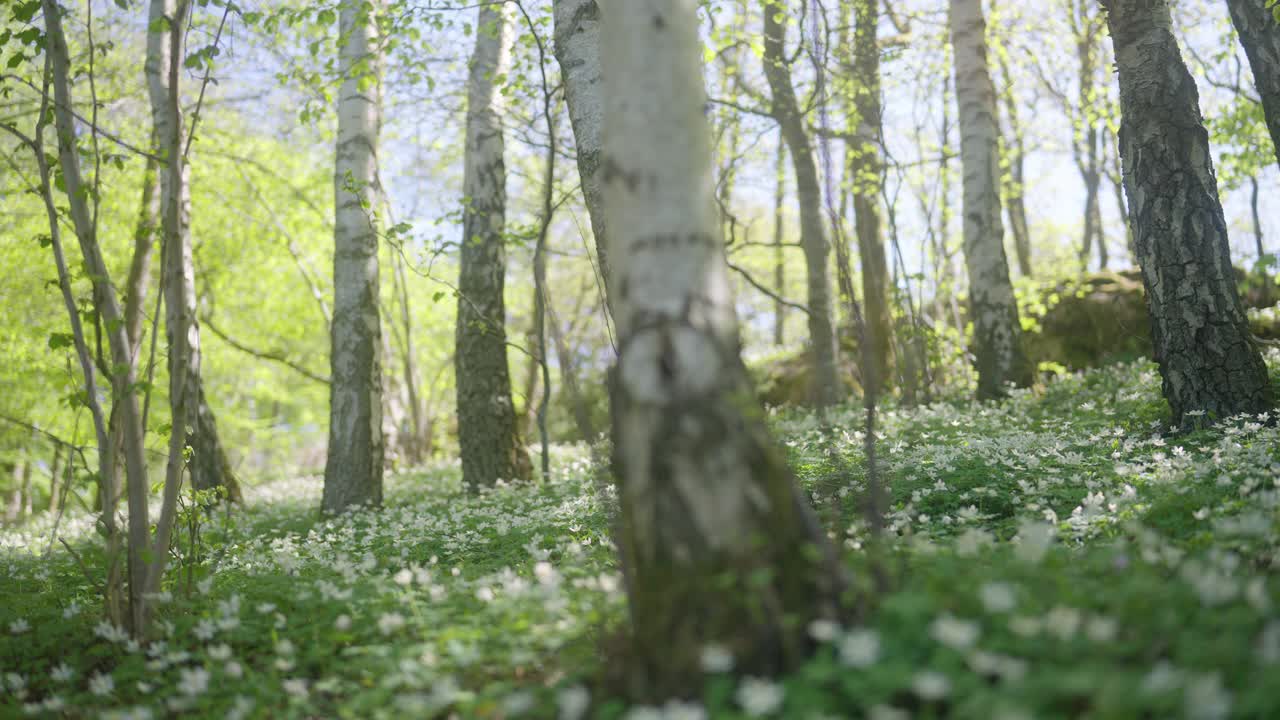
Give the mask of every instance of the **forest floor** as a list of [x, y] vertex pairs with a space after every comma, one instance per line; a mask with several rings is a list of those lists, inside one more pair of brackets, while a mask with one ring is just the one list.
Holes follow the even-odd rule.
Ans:
[[[77, 560], [60, 545], [49, 549], [52, 517], [0, 532], [0, 716], [203, 717], [722, 718], [820, 718], [1280, 717], [1280, 432], [1270, 418], [1233, 418], [1210, 430], [1177, 436], [1161, 429], [1167, 414], [1154, 367], [1144, 362], [1064, 377], [995, 405], [951, 401], [881, 415], [880, 470], [892, 498], [887, 539], [870, 554], [860, 508], [864, 461], [855, 407], [833, 414], [833, 434], [806, 413], [782, 413], [772, 419], [801, 479], [816, 497], [819, 516], [844, 543], [854, 577], [870, 578], [871, 556], [889, 581], [856, 628], [817, 623], [807, 630], [824, 645], [810, 662], [786, 678], [736, 678], [724, 651], [705, 649], [706, 691], [698, 701], [633, 708], [601, 696], [602, 649], [625, 621], [625, 603], [608, 533], [608, 496], [597, 493], [598, 472], [586, 447], [555, 447], [553, 480], [466, 496], [455, 464], [390, 477], [385, 510], [320, 519], [318, 477], [248, 486], [245, 509], [203, 519], [195, 546], [187, 525], [160, 623], [163, 639], [142, 647], [100, 619], [100, 601]], [[92, 517], [67, 514], [59, 530], [93, 573], [101, 563]]]

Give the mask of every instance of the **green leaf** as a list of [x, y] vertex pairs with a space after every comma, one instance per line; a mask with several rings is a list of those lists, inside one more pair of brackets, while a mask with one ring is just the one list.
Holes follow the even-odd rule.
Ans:
[[13, 19], [20, 23], [25, 23], [30, 22], [40, 8], [41, 4], [40, 0], [31, 0], [30, 2], [20, 3], [13, 9]]
[[73, 346], [74, 344], [74, 336], [69, 333], [51, 333], [48, 339], [48, 347], [52, 350], [57, 350]]
[[43, 34], [40, 28], [32, 27], [18, 33], [15, 37], [21, 41], [25, 45], [33, 45], [38, 43], [41, 39]]

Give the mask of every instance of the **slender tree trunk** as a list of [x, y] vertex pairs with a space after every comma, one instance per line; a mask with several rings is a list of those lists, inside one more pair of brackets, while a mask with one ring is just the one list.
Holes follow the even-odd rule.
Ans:
[[379, 308], [378, 203], [378, 139], [381, 119], [380, 100], [381, 68], [377, 17], [382, 3], [359, 3], [349, 0], [341, 4], [339, 15], [341, 84], [338, 100], [338, 131], [334, 172], [335, 210], [334, 297], [332, 328], [330, 422], [322, 507], [325, 512], [340, 512], [355, 505], [381, 505], [383, 493], [384, 441], [382, 435], [382, 388], [380, 355], [381, 320]]
[[620, 492], [619, 543], [633, 624], [632, 691], [660, 699], [701, 688], [699, 657], [706, 644], [720, 644], [733, 653], [736, 671], [762, 674], [794, 666], [813, 648], [805, 628], [813, 618], [836, 618], [843, 581], [841, 566], [768, 432], [740, 357], [738, 331], [714, 199], [714, 178], [694, 0], [610, 0], [605, 17], [605, 206], [619, 260], [613, 264], [620, 357], [611, 374], [614, 464]]
[[405, 394], [402, 389], [393, 361], [397, 356], [392, 341], [392, 336], [399, 343], [401, 339], [396, 333], [394, 322], [390, 309], [382, 308], [382, 328], [380, 354], [382, 387], [381, 396], [383, 405], [382, 414], [382, 439], [384, 451], [384, 468], [396, 468], [401, 457], [408, 453], [406, 448], [413, 441], [402, 432], [406, 428], [408, 412], [405, 401]]
[[1268, 0], [1227, 0], [1232, 21], [1248, 58], [1258, 92], [1262, 102], [1266, 123], [1273, 142], [1273, 150], [1280, 163], [1280, 26], [1274, 13], [1275, 2]]
[[[1009, 170], [1007, 176], [1002, 172], [1003, 191], [1016, 258], [1020, 276], [1031, 277], [1031, 244], [1025, 202], [1025, 139], [1007, 49], [996, 53], [996, 61], [1003, 81], [999, 94], [1004, 109], [1005, 131], [1001, 134], [1005, 141], [1002, 145]], [[994, 17], [998, 11], [996, 2], [992, 2], [991, 12]]]
[[[774, 170], [775, 186], [773, 217], [773, 278], [775, 291], [779, 298], [786, 297], [786, 272], [784, 244], [785, 239], [784, 211], [786, 195], [786, 146], [780, 130], [779, 133]], [[782, 346], [785, 341], [786, 306], [779, 300], [775, 300], [773, 311], [773, 340], [775, 345]]]
[[1088, 133], [1092, 146], [1092, 155], [1080, 169], [1085, 188], [1085, 200], [1083, 236], [1080, 253], [1081, 269], [1087, 271], [1095, 243], [1100, 260], [1099, 269], [1106, 269], [1107, 255], [1101, 225], [1099, 193], [1101, 177], [1096, 164], [1096, 131], [1090, 130]]
[[519, 421], [521, 437], [531, 437], [536, 431], [536, 415], [539, 404], [538, 397], [541, 390], [541, 369], [540, 360], [537, 354], [538, 338], [542, 335], [545, 318], [540, 317], [537, 298], [539, 289], [535, 286], [530, 294], [529, 305], [530, 310], [529, 325], [525, 333], [525, 345], [528, 350], [527, 361], [523, 385], [525, 398]]
[[579, 436], [586, 442], [592, 442], [597, 434], [592, 421], [589, 408], [580, 390], [577, 374], [577, 364], [572, 350], [565, 336], [560, 320], [548, 295], [546, 304], [547, 316], [547, 324], [556, 352], [565, 399], [569, 404]]
[[475, 49], [469, 69], [464, 189], [464, 225], [460, 267], [456, 341], [456, 375], [458, 430], [464, 481], [472, 490], [504, 480], [524, 479], [517, 459], [519, 446], [506, 347], [504, 290], [505, 276], [505, 187], [504, 144], [499, 105], [497, 77], [507, 69], [512, 31], [504, 6], [490, 4], [479, 9]]
[[[944, 268], [950, 269], [949, 243], [952, 212], [951, 197], [951, 185], [952, 175], [950, 138], [952, 126], [951, 110], [954, 93], [952, 89], [953, 73], [946, 73], [942, 80], [943, 84], [940, 111], [938, 186], [938, 227], [933, 254], [934, 311], [938, 325], [942, 326], [948, 300], [954, 301], [952, 294], [942, 290], [945, 281], [943, 276]], [[957, 323], [957, 331], [963, 334], [963, 327]], [[954, 52], [951, 61], [954, 65]]]
[[[851, 334], [856, 333], [857, 320], [853, 311], [857, 298], [853, 275], [851, 255], [847, 234], [843, 232], [833, 232], [834, 265], [836, 270], [837, 306], [844, 310], [844, 316], [837, 321], [840, 331]], [[851, 209], [849, 200], [852, 193], [845, 188], [852, 188], [855, 163], [852, 150], [847, 148], [845, 154], [844, 170], [840, 193], [841, 197], [837, 215], [842, 221], [850, 215]]]
[[55, 442], [53, 455], [50, 465], [50, 496], [48, 506], [49, 512], [57, 512], [59, 509], [59, 485], [61, 478], [60, 474], [62, 467], [63, 454], [62, 449], [62, 444]]
[[1021, 329], [1004, 249], [1000, 207], [995, 95], [988, 70], [984, 26], [980, 0], [951, 0], [950, 24], [955, 58], [955, 78], [961, 133], [961, 151], [964, 174], [963, 182], [964, 248], [969, 279], [970, 317], [973, 324], [973, 348], [978, 374], [978, 398], [983, 399], [1003, 396], [1007, 383], [1026, 387], [1032, 380], [1032, 369], [1021, 346]]
[[1250, 201], [1251, 215], [1256, 247], [1256, 252], [1259, 262], [1265, 257], [1264, 237], [1263, 230], [1259, 210], [1259, 198], [1260, 186], [1256, 176], [1250, 176], [1251, 191], [1250, 194]]
[[1097, 72], [1099, 64], [1100, 43], [1103, 19], [1093, 8], [1092, 0], [1074, 0], [1068, 8], [1077, 57], [1077, 97], [1072, 140], [1073, 155], [1085, 188], [1085, 200], [1083, 216], [1083, 232], [1079, 255], [1082, 270], [1088, 270], [1090, 258], [1096, 246], [1100, 269], [1105, 269], [1109, 262], [1108, 250], [1101, 218], [1099, 193], [1102, 179], [1099, 126], [1101, 118]]
[[31, 483], [33, 468], [33, 460], [29, 454], [23, 464], [18, 487], [19, 498], [18, 509], [20, 518], [29, 518], [33, 510], [33, 505], [31, 487]]
[[554, 32], [554, 52], [561, 70], [566, 102], [576, 145], [577, 164], [591, 224], [600, 271], [606, 287], [606, 306], [610, 302], [608, 238], [602, 202], [602, 186], [601, 163], [603, 116], [600, 65], [600, 9], [596, 0], [553, 0]]
[[[150, 281], [153, 250], [156, 238], [161, 237], [161, 189], [159, 180], [160, 166], [156, 160], [148, 158], [145, 166], [139, 214], [134, 233], [134, 245], [124, 293], [124, 310], [126, 329], [132, 352], [131, 357], [136, 369], [139, 358], [146, 300]], [[113, 407], [108, 419], [109, 434], [116, 466], [105, 470], [115, 477], [103, 477], [100, 482], [118, 482], [119, 466], [123, 457], [123, 429], [120, 424], [120, 413], [118, 407]], [[159, 141], [154, 128], [149, 148], [159, 148]]]
[[[57, 130], [58, 156], [71, 216], [86, 269], [93, 288], [94, 306], [103, 317], [114, 373], [112, 377], [113, 396], [122, 409], [128, 497], [128, 602], [129, 626], [140, 637], [148, 631], [145, 592], [149, 567], [164, 560], [148, 558], [150, 527], [147, 504], [148, 484], [141, 421], [135, 388], [136, 376], [122, 310], [111, 282], [86, 199], [91, 195], [81, 173], [70, 87], [71, 62], [58, 4], [53, 0], [41, 0], [47, 33], [47, 53], [54, 92], [53, 114]], [[113, 484], [105, 487], [104, 506], [112, 519], [107, 520], [109, 562], [107, 590], [108, 616], [117, 622], [123, 619], [124, 605], [116, 590], [116, 555], [118, 547], [111, 508], [115, 508], [117, 488]], [[100, 469], [113, 466], [106, 424], [99, 411], [95, 424], [100, 451]], [[86, 390], [92, 395], [95, 391], [86, 345], [81, 359], [86, 375]], [[45, 192], [52, 227], [58, 223], [49, 190]], [[63, 295], [70, 293], [65, 262], [59, 259], [59, 275], [68, 283]], [[47, 182], [51, 168], [41, 159], [42, 174]], [[68, 308], [72, 315], [79, 314], [71, 300]], [[73, 318], [73, 328], [80, 324]], [[58, 244], [57, 255], [63, 257]]]
[[1102, 0], [1116, 51], [1122, 116], [1120, 144], [1125, 180], [1152, 326], [1154, 354], [1162, 373], [1164, 394], [1171, 407], [1173, 424], [1183, 427], [1198, 426], [1239, 413], [1260, 413], [1273, 407], [1266, 367], [1252, 338], [1239, 299], [1229, 253], [1228, 236], [1211, 159], [1208, 136], [1201, 119], [1196, 84], [1182, 61], [1166, 0]]
[[874, 388], [866, 386], [870, 378], [864, 377], [864, 390], [874, 397], [882, 391], [885, 379], [891, 377], [892, 319], [889, 291], [890, 285], [880, 207], [883, 185], [884, 163], [881, 147], [883, 132], [881, 113], [880, 52], [877, 27], [880, 15], [880, 0], [857, 0], [854, 4], [855, 31], [852, 52], [854, 83], [854, 108], [859, 132], [850, 147], [853, 202], [856, 234], [860, 259], [867, 341], [871, 345], [876, 373], [863, 373], [877, 378]]
[[786, 60], [784, 22], [787, 10], [775, 0], [762, 0], [764, 19], [764, 70], [772, 95], [773, 111], [791, 155], [796, 181], [801, 230], [800, 234], [805, 256], [807, 276], [807, 298], [810, 352], [813, 369], [813, 400], [820, 407], [832, 405], [841, 399], [842, 392], [838, 377], [836, 340], [832, 323], [832, 308], [828, 258], [830, 250], [824, 227], [821, 192], [811, 147]]
[[[1126, 250], [1135, 264], [1138, 262], [1134, 242], [1134, 236], [1127, 202], [1124, 196], [1121, 163], [1118, 145], [1113, 136], [1108, 133], [1102, 135], [1103, 143], [1103, 153], [1107, 163], [1106, 176], [1113, 189], [1115, 202], [1124, 228], [1126, 243]], [[1109, 137], [1114, 139], [1110, 146], [1106, 141]]]
[[[125, 313], [127, 334], [136, 355], [133, 362], [137, 363], [136, 353], [141, 342], [142, 326], [146, 316], [145, 306], [151, 273], [151, 261], [156, 239], [160, 237], [161, 197], [158, 162], [148, 159], [145, 167], [139, 214], [134, 234], [134, 244], [125, 293]], [[149, 147], [158, 147], [158, 141], [154, 134]]]
[[[174, 32], [162, 20], [167, 18], [182, 31], [180, 19], [190, 14], [190, 0], [152, 0], [150, 5], [147, 61], [145, 66], [153, 119], [154, 135], [165, 161], [160, 171], [161, 230], [165, 245], [162, 270], [166, 309], [172, 432], [178, 438], [170, 442], [169, 482], [179, 483], [185, 462], [193, 490], [224, 489], [227, 500], [239, 502], [242, 496], [217, 432], [216, 419], [206, 399], [203, 380], [200, 330], [197, 318], [193, 252], [190, 228], [189, 170], [185, 156], [186, 137], [181, 112], [178, 68], [184, 60], [183, 32]], [[138, 235], [147, 231], [149, 225], [140, 221]], [[145, 242], [141, 237], [135, 237], [135, 247]], [[191, 450], [189, 460], [183, 457], [188, 446]]]
[[404, 260], [397, 255], [392, 259], [396, 292], [398, 296], [404, 339], [402, 363], [403, 377], [409, 409], [412, 437], [405, 444], [409, 462], [416, 467], [425, 461], [427, 449], [430, 443], [423, 404], [419, 389], [419, 374], [413, 340], [413, 330], [412, 315]]
[[3, 474], [11, 476], [10, 479], [13, 484], [6, 501], [3, 520], [5, 524], [16, 524], [21, 516], [21, 508], [23, 504], [21, 478], [24, 466], [22, 462], [0, 464], [0, 470]]

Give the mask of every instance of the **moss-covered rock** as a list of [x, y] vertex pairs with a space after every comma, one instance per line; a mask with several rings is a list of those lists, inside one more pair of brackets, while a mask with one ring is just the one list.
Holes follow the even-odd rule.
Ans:
[[1151, 355], [1150, 327], [1141, 279], [1137, 271], [1093, 273], [1046, 291], [1043, 304], [1047, 309], [1026, 337], [1028, 352], [1034, 362], [1055, 362], [1074, 370], [1094, 367], [1120, 360], [1128, 360]]
[[[1037, 322], [1026, 338], [1030, 355], [1035, 362], [1055, 362], [1073, 370], [1096, 367], [1113, 362], [1149, 357], [1151, 353], [1150, 326], [1141, 276], [1138, 270], [1091, 273], [1043, 292], [1043, 307], [1048, 309], [1036, 318]], [[1254, 277], [1238, 269], [1241, 302], [1249, 309], [1251, 329], [1257, 337], [1270, 340], [1280, 338], [1280, 320], [1274, 310], [1264, 310], [1277, 299], [1268, 288], [1260, 288]]]
[[[1030, 326], [1024, 337], [1028, 354], [1033, 363], [1053, 363], [1074, 371], [1151, 356], [1150, 325], [1141, 275], [1138, 270], [1092, 272], [1032, 293], [1032, 302], [1023, 302], [1021, 310], [1024, 324]], [[770, 406], [809, 405], [811, 394], [811, 375], [808, 355], [802, 350], [777, 354], [753, 364], [752, 373], [761, 401]], [[1280, 306], [1270, 306], [1279, 296], [1268, 286], [1261, 286], [1255, 276], [1237, 269], [1241, 300], [1248, 309], [1252, 333], [1261, 340], [1280, 342]], [[861, 392], [856, 333], [842, 327], [839, 358], [840, 378], [847, 396], [855, 397]]]

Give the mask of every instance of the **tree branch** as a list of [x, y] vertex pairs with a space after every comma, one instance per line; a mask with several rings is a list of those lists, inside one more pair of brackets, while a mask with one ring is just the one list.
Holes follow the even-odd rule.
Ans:
[[330, 378], [313, 372], [291, 360], [282, 353], [277, 352], [256, 350], [228, 336], [215, 325], [208, 314], [204, 314], [200, 318], [205, 327], [222, 340], [235, 349], [257, 358], [278, 363], [291, 369], [307, 378], [320, 383], [329, 384]]
[[807, 307], [785, 299], [770, 289], [764, 286], [754, 279], [747, 270], [731, 262], [726, 261], [730, 269], [740, 274], [750, 285], [776, 302], [781, 304], [802, 311], [807, 315], [811, 313]]

